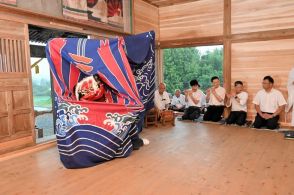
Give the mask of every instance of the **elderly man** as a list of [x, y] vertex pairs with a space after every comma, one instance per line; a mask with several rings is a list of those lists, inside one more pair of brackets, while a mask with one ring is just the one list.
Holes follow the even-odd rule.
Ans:
[[262, 83], [263, 89], [259, 91], [258, 92], [254, 98], [253, 103], [257, 112], [253, 126], [256, 128], [260, 128], [264, 126], [269, 129], [275, 129], [278, 127], [279, 115], [284, 108], [287, 103], [284, 98], [281, 92], [273, 88], [274, 83], [274, 79], [270, 76], [265, 76]]
[[158, 87], [158, 90], [156, 90], [154, 96], [154, 100], [155, 106], [159, 112], [160, 112], [164, 110], [168, 109], [168, 108], [170, 104], [170, 99], [168, 93], [164, 90], [166, 90], [166, 87], [164, 83], [160, 83]]
[[185, 101], [185, 97], [182, 93], [181, 95], [181, 92], [178, 88], [177, 90], [176, 88], [175, 93], [172, 99], [171, 104], [171, 109], [175, 111], [184, 112], [185, 107], [186, 103]]

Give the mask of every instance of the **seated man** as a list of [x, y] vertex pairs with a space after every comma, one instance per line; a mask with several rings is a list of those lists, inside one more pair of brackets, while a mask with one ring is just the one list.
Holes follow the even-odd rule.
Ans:
[[154, 96], [154, 100], [155, 106], [159, 113], [163, 111], [168, 109], [170, 103], [170, 99], [168, 93], [164, 90], [166, 90], [166, 87], [164, 83], [160, 83], [158, 88], [159, 89], [155, 91]]
[[243, 91], [243, 85], [242, 81], [237, 81], [234, 83], [235, 91], [230, 94], [227, 94], [228, 101], [226, 106], [229, 107], [231, 106], [231, 111], [229, 116], [226, 121], [227, 124], [236, 124], [240, 126], [244, 125], [246, 123], [247, 113], [247, 107], [248, 93]]
[[216, 122], [220, 121], [224, 110], [224, 101], [226, 90], [222, 87], [220, 85], [220, 81], [218, 77], [215, 76], [211, 78], [212, 87], [210, 88], [206, 91], [206, 100], [208, 101], [208, 105], [209, 105], [206, 112], [205, 113], [203, 119], [205, 121], [211, 121]]
[[181, 94], [181, 92], [178, 88], [177, 90], [176, 88], [175, 93], [172, 99], [171, 104], [171, 109], [175, 111], [184, 112], [185, 106], [186, 105], [185, 100], [185, 96]]
[[284, 108], [287, 103], [286, 102], [281, 92], [273, 88], [274, 80], [271, 76], [267, 76], [263, 78], [262, 86], [263, 84], [263, 89], [259, 91], [258, 92], [254, 98], [253, 103], [255, 104], [255, 108], [257, 112], [253, 126], [256, 128], [260, 128], [264, 126], [269, 129], [274, 129], [278, 128], [279, 115], [280, 113]]
[[200, 87], [197, 80], [191, 80], [190, 83], [191, 89], [185, 91], [185, 99], [187, 103], [188, 107], [185, 111], [184, 115], [182, 116], [182, 120], [193, 120], [199, 118], [199, 117], [201, 113], [202, 100], [205, 95], [204, 94], [200, 89], [197, 89]]

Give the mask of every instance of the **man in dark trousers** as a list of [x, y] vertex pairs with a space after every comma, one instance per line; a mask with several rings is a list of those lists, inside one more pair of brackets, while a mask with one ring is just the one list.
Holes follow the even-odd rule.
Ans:
[[231, 94], [227, 94], [228, 101], [226, 105], [228, 107], [232, 106], [231, 107], [231, 111], [229, 116], [226, 121], [227, 124], [236, 124], [240, 126], [244, 125], [246, 123], [247, 113], [247, 107], [248, 93], [244, 91], [243, 90], [243, 82], [241, 81], [236, 81], [234, 84], [234, 90]]
[[262, 83], [263, 89], [259, 91], [258, 92], [255, 97], [253, 101], [253, 104], [255, 104], [255, 108], [257, 112], [253, 126], [253, 127], [258, 128], [260, 128], [264, 126], [269, 129], [275, 129], [278, 127], [279, 115], [282, 110], [284, 110], [284, 108], [287, 103], [284, 98], [281, 92], [273, 88], [274, 83], [274, 79], [270, 76], [265, 76]]
[[185, 100], [188, 106], [188, 107], [185, 111], [183, 117], [182, 115], [182, 120], [194, 120], [199, 118], [201, 111], [202, 104], [202, 100], [205, 96], [203, 92], [199, 89], [199, 84], [197, 80], [191, 80], [190, 83], [191, 89], [185, 91]]
[[224, 102], [226, 91], [223, 87], [220, 86], [220, 81], [218, 77], [215, 76], [211, 78], [212, 87], [210, 88], [206, 91], [206, 100], [208, 101], [208, 105], [209, 105], [206, 112], [205, 113], [203, 119], [205, 121], [210, 121], [217, 122], [221, 120], [224, 109]]

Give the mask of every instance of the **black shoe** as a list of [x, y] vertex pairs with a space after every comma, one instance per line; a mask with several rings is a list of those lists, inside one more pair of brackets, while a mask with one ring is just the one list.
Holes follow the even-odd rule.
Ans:
[[136, 138], [132, 140], [133, 149], [136, 150], [140, 150], [138, 149], [144, 145], [143, 140], [139, 138]]

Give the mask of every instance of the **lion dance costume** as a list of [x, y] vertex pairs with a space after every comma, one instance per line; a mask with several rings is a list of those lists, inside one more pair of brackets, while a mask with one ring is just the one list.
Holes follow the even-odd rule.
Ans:
[[72, 38], [57, 38], [49, 40], [46, 47], [46, 53], [50, 66], [53, 78], [54, 92], [54, 105], [55, 125], [58, 148], [61, 160], [65, 167], [70, 168], [77, 168], [88, 167], [120, 157], [126, 157], [130, 155], [133, 149], [132, 144], [132, 139], [137, 136], [142, 129], [142, 125], [145, 111], [153, 107], [154, 85], [155, 76], [154, 51], [154, 32], [148, 32], [143, 34], [107, 40], [84, 39]]

